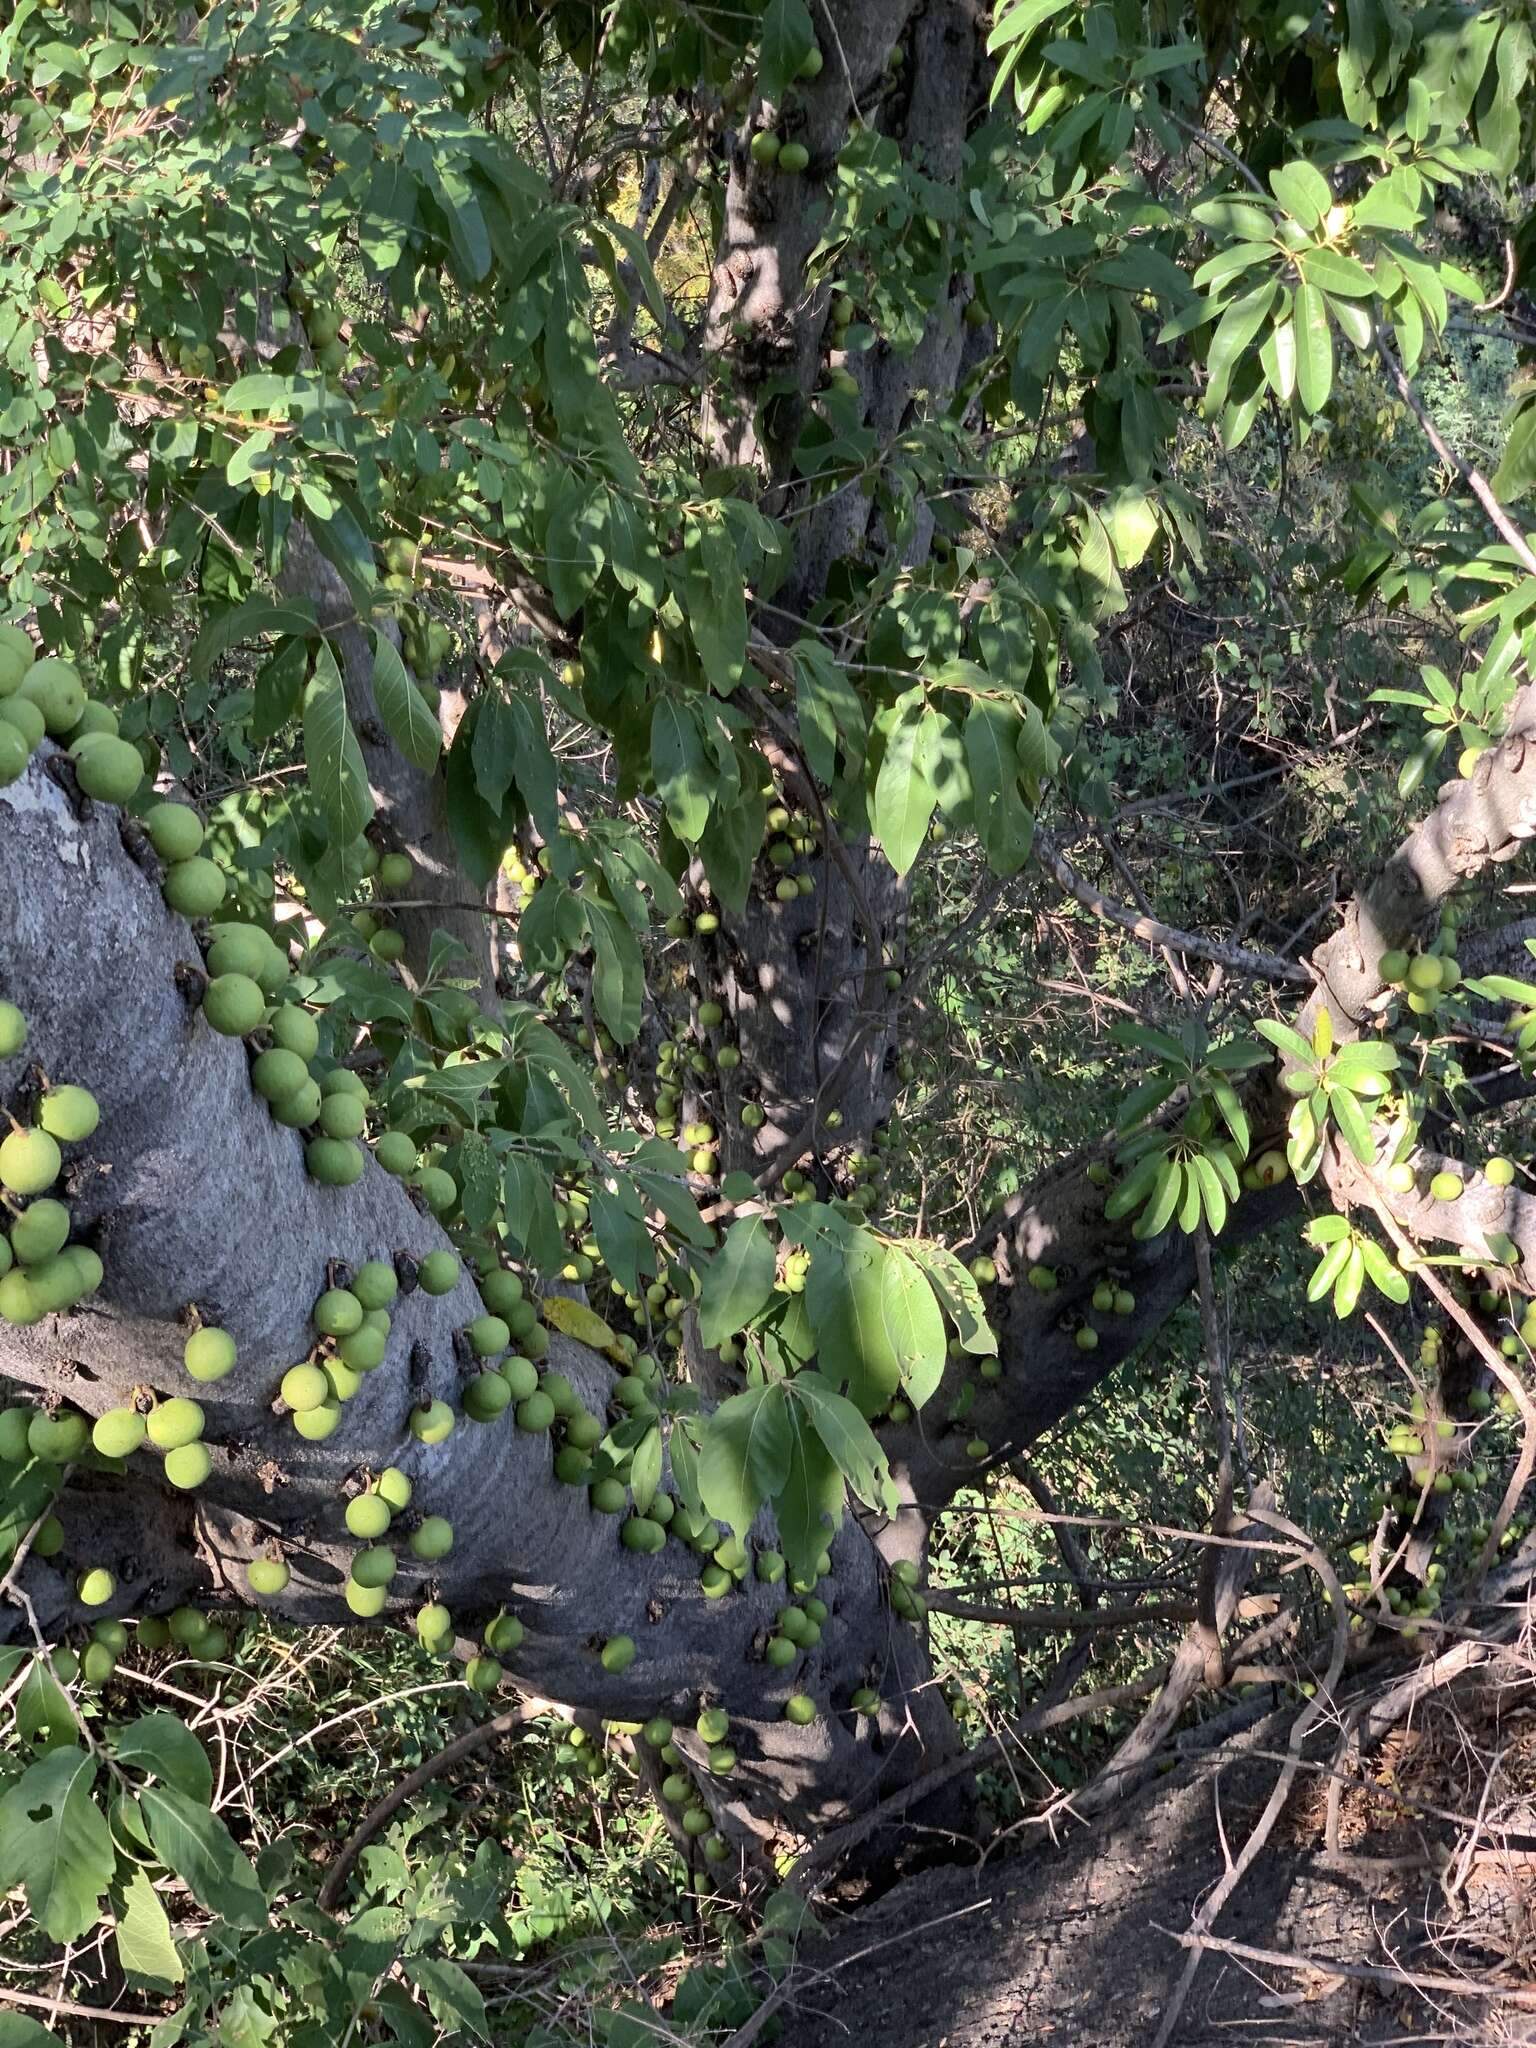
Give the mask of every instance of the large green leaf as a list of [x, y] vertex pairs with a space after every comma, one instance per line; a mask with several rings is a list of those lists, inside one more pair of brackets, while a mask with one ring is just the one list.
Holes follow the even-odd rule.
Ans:
[[651, 768], [670, 823], [680, 840], [697, 842], [704, 830], [720, 775], [709, 751], [698, 709], [693, 702], [669, 693], [656, 699], [651, 722]]
[[161, 1990], [184, 1981], [186, 1971], [171, 1933], [170, 1921], [151, 1881], [142, 1869], [133, 1868], [122, 1888], [115, 1913], [117, 1957], [125, 1975]]
[[707, 1511], [744, 1537], [762, 1504], [776, 1499], [789, 1477], [795, 1428], [785, 1383], [774, 1381], [728, 1398], [706, 1419], [697, 1468], [699, 1490]]
[[885, 1452], [861, 1412], [819, 1372], [801, 1372], [788, 1384], [795, 1400], [808, 1411], [812, 1428], [853, 1492], [868, 1507], [894, 1513], [896, 1500]]
[[1296, 386], [1301, 405], [1311, 414], [1318, 414], [1325, 408], [1332, 389], [1334, 366], [1333, 344], [1326, 300], [1316, 286], [1304, 281], [1297, 289], [1295, 296], [1294, 324], [1296, 340]]
[[872, 822], [888, 860], [898, 874], [905, 875], [911, 868], [924, 841], [937, 799], [924, 759], [924, 722], [928, 714], [923, 690], [917, 686], [898, 700], [894, 724], [888, 738], [874, 789]]
[[804, 0], [769, 0], [764, 12], [757, 85], [763, 99], [776, 103], [780, 101], [803, 59], [817, 44], [811, 17]]
[[323, 641], [317, 650], [314, 667], [303, 700], [304, 751], [310, 786], [330, 825], [334, 842], [343, 846], [358, 837], [373, 817], [374, 807], [362, 754], [348, 714], [343, 681], [329, 645]]
[[167, 1868], [183, 1879], [199, 1903], [236, 1927], [255, 1930], [268, 1924], [267, 1904], [255, 1871], [222, 1822], [205, 1805], [168, 1785], [149, 1785], [138, 1794], [140, 1807], [157, 1855]]
[[788, 1468], [774, 1506], [782, 1548], [794, 1578], [813, 1578], [820, 1553], [827, 1547], [840, 1525], [844, 1503], [844, 1482], [837, 1465], [799, 1403], [787, 1404], [791, 1428]]
[[705, 1268], [701, 1290], [698, 1322], [700, 1338], [710, 1348], [741, 1330], [766, 1305], [773, 1291], [776, 1267], [775, 1241], [768, 1218], [762, 1214], [740, 1218], [727, 1232], [721, 1248]]
[[743, 678], [749, 636], [742, 569], [735, 543], [721, 513], [713, 509], [685, 523], [683, 541], [686, 598], [689, 626], [704, 674], [717, 692], [728, 696]]
[[117, 1860], [108, 1826], [94, 1799], [97, 1764], [90, 1752], [70, 1746], [56, 1749], [28, 1768], [0, 1802], [0, 1890], [24, 1885], [31, 1913], [48, 1938], [60, 1944], [78, 1941], [100, 1918], [103, 1900]]
[[390, 636], [380, 628], [374, 631], [373, 693], [381, 719], [402, 754], [424, 773], [435, 771], [441, 751], [442, 735], [438, 720], [413, 680]]
[[158, 1709], [112, 1731], [111, 1751], [119, 1766], [149, 1773], [205, 1805], [211, 1799], [214, 1781], [211, 1763], [200, 1741], [177, 1715]]
[[972, 784], [974, 825], [990, 864], [999, 874], [1012, 875], [1022, 867], [1031, 848], [1034, 819], [1020, 792], [1018, 747], [1022, 736], [1022, 722], [1013, 708], [992, 699], [977, 699], [972, 705], [964, 726], [964, 747]]

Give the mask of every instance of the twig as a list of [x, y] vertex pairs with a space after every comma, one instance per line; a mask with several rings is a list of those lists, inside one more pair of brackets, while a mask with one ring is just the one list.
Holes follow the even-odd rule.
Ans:
[[1413, 414], [1430, 444], [1442, 461], [1458, 475], [1480, 503], [1489, 520], [1528, 572], [1536, 576], [1536, 554], [1480, 472], [1450, 448], [1429, 416], [1399, 360], [1395, 356], [1378, 324], [1373, 329], [1378, 354], [1398, 395]]
[[1442, 1973], [1409, 1973], [1401, 1970], [1269, 1950], [1240, 1942], [1191, 1931], [1175, 1937], [1182, 1946], [1196, 1951], [1209, 1950], [1244, 1960], [1296, 1972], [1314, 1971], [1322, 1975], [1385, 1984], [1398, 1988], [1498, 2000], [1522, 2010], [1536, 2010], [1536, 1989], [1481, 1984]]
[[333, 1911], [357, 1857], [399, 1807], [431, 1780], [475, 1752], [536, 1717], [548, 1704], [542, 1700], [525, 1702], [463, 1733], [400, 1780], [365, 1814], [332, 1863], [321, 1886], [317, 1903], [323, 1911]]
[[0, 1984], [0, 2002], [48, 2010], [52, 2013], [60, 2013], [96, 2021], [139, 2026], [153, 2026], [161, 2016], [153, 2013], [137, 2013], [115, 2008], [99, 2008], [69, 2001], [52, 1995], [31, 1994]]
[[[1286, 1517], [1271, 1509], [1249, 1506], [1249, 1515], [1295, 1540], [1330, 1593], [1335, 1620], [1334, 1639], [1329, 1666], [1317, 1693], [1293, 1720], [1287, 1743], [1288, 1759], [1241, 1851], [1198, 1910], [1189, 1934], [1202, 1938], [1264, 1847], [1285, 1804], [1301, 1762], [1301, 1746], [1307, 1731], [1324, 1711], [1333, 1709], [1335, 1692], [1345, 1664], [1349, 1639], [1348, 1612], [1342, 1589], [1328, 1559], [1308, 1535]], [[1202, 1949], [1191, 1940], [1189, 1958], [1155, 2038], [1152, 2048], [1167, 2048], [1198, 1970]]]
[[1069, 863], [1047, 833], [1037, 827], [1033, 845], [1042, 864], [1065, 892], [1093, 914], [1124, 929], [1144, 942], [1217, 964], [1247, 976], [1311, 988], [1313, 977], [1300, 965], [1263, 952], [1211, 940], [1179, 930], [1133, 910], [1104, 895]]

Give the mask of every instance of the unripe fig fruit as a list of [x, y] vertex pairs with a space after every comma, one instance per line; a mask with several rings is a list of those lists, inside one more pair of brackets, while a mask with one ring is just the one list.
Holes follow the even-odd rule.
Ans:
[[22, 680], [18, 695], [34, 704], [41, 713], [48, 733], [56, 737], [66, 734], [76, 725], [85, 709], [86, 694], [78, 672], [71, 663], [59, 657], [46, 657], [35, 662]]
[[[302, 1089], [311, 1084], [306, 1063], [295, 1053], [279, 1046], [259, 1053], [251, 1068], [253, 1084], [260, 1095], [270, 1103], [277, 1104], [292, 1098]], [[319, 1107], [317, 1094], [315, 1109]]]
[[301, 1413], [320, 1408], [333, 1396], [328, 1376], [321, 1365], [302, 1363], [290, 1368], [283, 1376], [279, 1390], [282, 1399], [293, 1412]]
[[462, 1399], [465, 1414], [474, 1422], [489, 1423], [499, 1418], [512, 1402], [512, 1391], [501, 1372], [488, 1370], [470, 1381], [465, 1387]]
[[429, 1602], [420, 1609], [416, 1617], [416, 1628], [419, 1639], [429, 1651], [446, 1653], [453, 1645], [453, 1624], [450, 1612], [441, 1602]]
[[189, 860], [198, 854], [203, 842], [204, 828], [199, 814], [187, 805], [168, 801], [156, 803], [145, 816], [144, 822], [156, 854], [164, 861], [175, 862]]
[[318, 1407], [295, 1413], [292, 1417], [293, 1428], [306, 1441], [323, 1441], [339, 1427], [342, 1416], [341, 1402], [332, 1395]]
[[764, 166], [774, 163], [780, 155], [781, 139], [773, 130], [761, 129], [752, 136], [749, 146], [750, 153], [754, 161]]
[[351, 1577], [357, 1584], [370, 1589], [385, 1587], [392, 1581], [397, 1569], [396, 1555], [392, 1548], [382, 1545], [374, 1545], [359, 1552], [352, 1562]]
[[349, 1533], [364, 1541], [373, 1541], [387, 1532], [392, 1520], [392, 1510], [389, 1503], [378, 1492], [367, 1492], [357, 1496], [348, 1502], [344, 1514], [345, 1525]]
[[1458, 1200], [1463, 1192], [1464, 1184], [1457, 1173], [1447, 1170], [1443, 1170], [1432, 1177], [1429, 1186], [1429, 1192], [1435, 1200], [1448, 1203]]
[[430, 1446], [444, 1441], [451, 1434], [455, 1424], [454, 1412], [444, 1400], [436, 1399], [412, 1410], [409, 1424], [411, 1433], [420, 1441]]
[[397, 1513], [410, 1504], [413, 1490], [411, 1481], [405, 1473], [398, 1468], [386, 1467], [377, 1476], [374, 1489]]
[[397, 892], [408, 887], [414, 878], [414, 864], [408, 855], [396, 852], [383, 855], [379, 863], [377, 879], [381, 888]]
[[17, 1260], [28, 1265], [35, 1265], [52, 1258], [61, 1251], [67, 1241], [70, 1227], [70, 1212], [62, 1202], [46, 1197], [33, 1201], [11, 1225], [10, 1246]]
[[622, 1674], [633, 1664], [636, 1654], [636, 1646], [632, 1638], [622, 1635], [610, 1639], [604, 1644], [600, 1654], [602, 1664], [605, 1670], [612, 1674]]
[[91, 1430], [91, 1446], [102, 1456], [113, 1458], [126, 1458], [141, 1446], [146, 1436], [145, 1419], [131, 1408], [117, 1408], [106, 1412], [96, 1420]]
[[592, 1507], [598, 1512], [610, 1514], [622, 1513], [627, 1503], [627, 1490], [622, 1481], [612, 1476], [606, 1476], [595, 1483], [590, 1490], [589, 1497]]
[[0, 1001], [0, 1059], [10, 1059], [24, 1048], [27, 1037], [27, 1024], [24, 1015], [14, 1003]]
[[783, 144], [779, 152], [778, 163], [780, 169], [789, 175], [800, 175], [809, 165], [809, 152], [805, 145], [797, 142]]
[[0, 1144], [0, 1183], [16, 1195], [29, 1196], [43, 1193], [57, 1178], [62, 1166], [61, 1154], [53, 1136], [41, 1129], [18, 1129], [10, 1132]]
[[305, 1147], [306, 1168], [312, 1178], [321, 1185], [343, 1188], [353, 1185], [362, 1177], [366, 1161], [363, 1151], [351, 1140], [335, 1139], [321, 1135], [310, 1140]]
[[83, 794], [95, 800], [120, 806], [130, 802], [142, 782], [145, 767], [137, 750], [129, 741], [103, 734], [75, 759], [75, 774]]
[[300, 1006], [291, 1003], [279, 1006], [268, 1021], [268, 1029], [277, 1047], [294, 1054], [306, 1063], [317, 1055], [319, 1043], [318, 1026], [314, 1017]]
[[502, 1682], [503, 1668], [497, 1659], [487, 1656], [476, 1656], [469, 1660], [465, 1668], [465, 1678], [471, 1689], [486, 1695], [493, 1693]]
[[503, 1611], [493, 1618], [484, 1629], [484, 1640], [487, 1648], [498, 1656], [508, 1655], [516, 1651], [523, 1641], [524, 1629], [521, 1621]]
[[112, 1573], [103, 1566], [85, 1570], [76, 1581], [76, 1596], [80, 1603], [87, 1606], [103, 1606], [111, 1600], [116, 1590], [116, 1581]]
[[208, 1478], [212, 1467], [211, 1456], [206, 1446], [199, 1441], [178, 1446], [168, 1452], [163, 1463], [164, 1475], [169, 1483], [181, 1490], [193, 1490]]
[[457, 1185], [446, 1170], [434, 1166], [420, 1169], [415, 1183], [429, 1209], [436, 1215], [446, 1215], [456, 1207], [459, 1197]]
[[184, 1361], [188, 1372], [194, 1379], [204, 1383], [216, 1382], [232, 1370], [236, 1362], [236, 1345], [226, 1330], [212, 1326], [204, 1326], [191, 1335], [184, 1346]]
[[362, 1383], [361, 1374], [349, 1367], [338, 1355], [327, 1359], [324, 1368], [331, 1390], [337, 1401], [344, 1403], [354, 1397]]
[[364, 1586], [354, 1579], [349, 1578], [344, 1587], [344, 1598], [350, 1611], [361, 1618], [369, 1619], [377, 1617], [384, 1609], [387, 1604], [389, 1593], [388, 1585]]
[[701, 1837], [710, 1832], [713, 1824], [710, 1814], [701, 1806], [691, 1806], [682, 1814], [681, 1823], [684, 1830], [690, 1837]]
[[323, 1335], [335, 1337], [347, 1335], [361, 1327], [364, 1307], [349, 1289], [331, 1288], [322, 1293], [312, 1308], [312, 1322]]
[[100, 1123], [100, 1107], [90, 1091], [78, 1085], [66, 1084], [50, 1088], [39, 1100], [37, 1119], [43, 1130], [61, 1143], [82, 1142], [94, 1133]]
[[478, 1358], [492, 1358], [507, 1350], [512, 1339], [507, 1323], [499, 1316], [488, 1314], [477, 1318], [469, 1325], [466, 1333], [472, 1352]]
[[[274, 1121], [289, 1129], [308, 1129], [316, 1123], [321, 1107], [321, 1097], [318, 1084], [307, 1075], [288, 1095], [270, 1101], [269, 1106]], [[315, 1178], [321, 1178], [307, 1158], [310, 1147], [306, 1147], [306, 1162]], [[347, 1148], [337, 1146], [338, 1154]]]
[[366, 1109], [364, 1104], [352, 1095], [333, 1095], [323, 1097], [317, 1120], [320, 1131], [328, 1138], [338, 1140], [357, 1138], [362, 1132], [366, 1123]]
[[784, 1709], [784, 1718], [798, 1726], [808, 1725], [817, 1718], [818, 1710], [813, 1699], [804, 1694], [796, 1694], [786, 1701]]
[[177, 1396], [158, 1402], [146, 1419], [146, 1432], [151, 1443], [166, 1451], [196, 1443], [203, 1435], [206, 1420], [203, 1409], [194, 1400]]
[[497, 1370], [506, 1381], [513, 1398], [518, 1401], [523, 1401], [539, 1391], [539, 1380], [537, 1370], [531, 1360], [514, 1356], [510, 1356], [502, 1360]]
[[702, 1741], [708, 1745], [714, 1745], [722, 1742], [729, 1730], [730, 1722], [728, 1713], [721, 1707], [703, 1708], [696, 1721], [696, 1731]]
[[207, 1616], [200, 1610], [186, 1605], [174, 1609], [167, 1619], [167, 1627], [170, 1640], [180, 1646], [188, 1648], [206, 1637], [210, 1626]]
[[459, 1260], [452, 1251], [434, 1250], [422, 1260], [418, 1269], [418, 1284], [422, 1291], [430, 1295], [439, 1296], [450, 1292], [457, 1285], [460, 1274]]
[[378, 1163], [385, 1171], [402, 1178], [416, 1171], [418, 1160], [416, 1147], [408, 1135], [398, 1131], [388, 1131], [381, 1135], [374, 1145], [374, 1155]]
[[541, 1433], [550, 1429], [555, 1419], [554, 1404], [547, 1394], [540, 1390], [517, 1403], [515, 1417], [518, 1428], [529, 1433]]
[[389, 1333], [387, 1328], [372, 1327], [366, 1321], [363, 1326], [339, 1340], [336, 1363], [344, 1367], [353, 1375], [372, 1371], [382, 1363], [387, 1349]]
[[444, 1516], [430, 1515], [425, 1517], [409, 1537], [409, 1547], [413, 1555], [424, 1561], [435, 1561], [448, 1555], [452, 1549], [454, 1539], [452, 1525]]
[[285, 1560], [268, 1557], [257, 1557], [249, 1561], [246, 1567], [246, 1577], [252, 1592], [262, 1596], [274, 1596], [285, 1591], [291, 1580], [291, 1570]]
[[167, 869], [163, 884], [163, 893], [169, 908], [188, 918], [209, 917], [218, 909], [224, 898], [226, 885], [222, 870], [210, 859], [200, 855], [172, 863]]
[[1513, 1162], [1506, 1158], [1497, 1155], [1488, 1159], [1483, 1168], [1484, 1179], [1491, 1185], [1501, 1187], [1510, 1186], [1514, 1180], [1516, 1170]]

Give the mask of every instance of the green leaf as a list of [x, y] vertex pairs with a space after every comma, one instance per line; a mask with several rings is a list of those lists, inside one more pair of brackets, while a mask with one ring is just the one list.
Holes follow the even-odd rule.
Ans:
[[920, 685], [897, 699], [897, 719], [888, 738], [873, 795], [872, 822], [888, 861], [898, 875], [905, 875], [911, 868], [924, 841], [936, 802], [936, 793], [920, 758], [923, 721], [926, 715], [926, 696]]
[[1208, 381], [1204, 402], [1206, 417], [1211, 418], [1224, 407], [1233, 372], [1264, 324], [1282, 291], [1273, 277], [1265, 279], [1226, 309], [1213, 336], [1206, 363]]
[[139, 1794], [139, 1803], [158, 1858], [183, 1880], [199, 1903], [237, 1928], [257, 1930], [268, 1925], [267, 1905], [254, 1869], [233, 1840], [224, 1824], [203, 1805], [169, 1786], [150, 1785]]
[[653, 775], [670, 823], [679, 838], [691, 844], [698, 841], [706, 825], [719, 776], [709, 751], [696, 704], [669, 693], [658, 698], [653, 709], [651, 727], [651, 759]]
[[660, 1427], [652, 1424], [631, 1455], [628, 1484], [637, 1510], [643, 1515], [654, 1499], [661, 1479], [663, 1451]]
[[441, 754], [442, 736], [438, 720], [413, 680], [392, 640], [382, 629], [374, 629], [373, 693], [380, 717], [401, 753], [425, 774], [435, 771]]
[[1303, 1036], [1291, 1027], [1272, 1019], [1258, 1019], [1254, 1029], [1291, 1060], [1310, 1070], [1316, 1065], [1316, 1058], [1311, 1045]]
[[29, 2018], [18, 2014], [0, 2012], [0, 2048], [65, 2048], [64, 2038]]
[[760, 1312], [773, 1293], [776, 1268], [775, 1240], [768, 1217], [760, 1214], [739, 1219], [730, 1228], [718, 1253], [708, 1262], [703, 1275], [698, 1320], [699, 1336], [710, 1349], [744, 1328]]
[[1294, 320], [1297, 356], [1297, 390], [1301, 403], [1309, 414], [1319, 414], [1326, 405], [1332, 389], [1334, 369], [1333, 343], [1326, 302], [1315, 286], [1304, 281], [1296, 290]]
[[746, 661], [748, 630], [743, 575], [734, 540], [721, 514], [712, 510], [707, 515], [685, 521], [683, 540], [686, 606], [689, 626], [703, 671], [713, 688], [722, 695], [730, 695], [742, 678]]
[[615, 582], [652, 612], [659, 610], [666, 596], [664, 569], [652, 530], [642, 508], [631, 503], [622, 493], [610, 494], [608, 543], [610, 567]]
[[1342, 1083], [1347, 1086], [1357, 1077], [1365, 1075], [1385, 1075], [1395, 1072], [1401, 1064], [1401, 1054], [1395, 1045], [1379, 1040], [1370, 1039], [1351, 1041], [1343, 1046], [1332, 1056], [1327, 1068], [1327, 1078], [1332, 1083]]
[[1352, 1240], [1347, 1232], [1330, 1245], [1311, 1277], [1306, 1290], [1307, 1300], [1313, 1303], [1320, 1301], [1330, 1291], [1349, 1258]]
[[978, 699], [973, 702], [964, 726], [964, 746], [972, 784], [974, 825], [990, 865], [1000, 875], [1012, 875], [1022, 867], [1031, 849], [1034, 820], [1020, 793], [1017, 751], [1022, 732], [1021, 721], [1013, 709], [994, 700]]
[[84, 1749], [60, 1747], [28, 1768], [0, 1802], [0, 1889], [24, 1886], [32, 1915], [49, 1939], [60, 1944], [78, 1941], [97, 1923], [117, 1859], [108, 1826], [94, 1799], [95, 1758]]
[[490, 2039], [489, 2025], [482, 1995], [467, 1974], [454, 1963], [442, 1957], [414, 1955], [406, 1957], [402, 1966], [406, 1975], [423, 1994], [434, 2019], [451, 2040], [467, 2033], [483, 2040]]
[[570, 620], [581, 607], [595, 584], [605, 563], [608, 528], [608, 494], [601, 484], [585, 482], [577, 471], [566, 471], [555, 489], [546, 534], [546, 563], [550, 590], [561, 620]]
[[754, 866], [762, 847], [767, 801], [758, 787], [727, 803], [715, 803], [697, 847], [712, 890], [722, 903], [738, 914], [745, 908]]
[[1303, 273], [1310, 282], [1328, 295], [1349, 298], [1366, 298], [1374, 295], [1375, 285], [1370, 273], [1357, 259], [1331, 247], [1321, 246], [1303, 250], [1299, 257]]
[[864, 759], [866, 732], [864, 708], [846, 673], [819, 643], [803, 639], [794, 649], [797, 717], [807, 762], [819, 781], [828, 786], [834, 781], [839, 750], [853, 768]]
[[855, 1495], [868, 1507], [894, 1512], [895, 1506], [887, 1457], [868, 1423], [851, 1401], [842, 1396], [820, 1372], [800, 1372], [788, 1384], [792, 1396], [809, 1410], [813, 1429]]
[[211, 1763], [200, 1741], [177, 1715], [157, 1709], [113, 1731], [111, 1739], [112, 1754], [119, 1766], [151, 1774], [205, 1805], [211, 1800], [214, 1780]]
[[1375, 1149], [1370, 1119], [1355, 1096], [1345, 1088], [1331, 1092], [1328, 1098], [1333, 1116], [1351, 1151], [1361, 1164], [1368, 1166], [1374, 1161]]
[[1363, 1251], [1358, 1243], [1349, 1244], [1347, 1258], [1335, 1284], [1334, 1293], [1334, 1309], [1336, 1317], [1341, 1320], [1346, 1319], [1354, 1310], [1358, 1302], [1364, 1275]]
[[1143, 1242], [1163, 1234], [1177, 1209], [1181, 1211], [1188, 1196], [1184, 1162], [1166, 1154], [1160, 1161], [1145, 1208], [1133, 1227], [1133, 1235]]
[[757, 84], [763, 98], [776, 104], [782, 100], [785, 91], [808, 52], [816, 46], [816, 37], [810, 14], [803, 0], [770, 0], [764, 14]]
[[198, 634], [187, 660], [193, 679], [204, 680], [220, 655], [240, 642], [273, 633], [296, 636], [303, 641], [318, 631], [313, 605], [307, 602], [277, 603], [264, 599], [253, 599], [215, 616]]
[[1203, 1153], [1196, 1153], [1188, 1162], [1199, 1185], [1200, 1197], [1208, 1230], [1212, 1236], [1219, 1235], [1225, 1224], [1227, 1213], [1227, 1200], [1226, 1193], [1213, 1161]]
[[706, 1510], [744, 1538], [761, 1505], [778, 1497], [789, 1477], [795, 1431], [785, 1383], [774, 1381], [726, 1399], [705, 1421], [698, 1463], [698, 1484]]
[[1498, 468], [1492, 480], [1492, 488], [1496, 496], [1508, 502], [1519, 501], [1536, 483], [1536, 399], [1529, 399], [1513, 417]]
[[116, 1943], [119, 1962], [126, 1976], [158, 1989], [173, 1986], [184, 1981], [186, 1973], [171, 1932], [169, 1919], [148, 1876], [135, 1866], [124, 1884], [116, 1913]]
[[1359, 1241], [1365, 1270], [1375, 1288], [1387, 1298], [1400, 1305], [1407, 1302], [1411, 1291], [1407, 1276], [1390, 1260], [1380, 1246], [1367, 1238]]
[[844, 1502], [844, 1482], [839, 1469], [799, 1404], [785, 1402], [791, 1429], [788, 1468], [774, 1505], [782, 1549], [794, 1577], [814, 1577], [818, 1555], [827, 1547], [840, 1525]]
[[1286, 213], [1310, 230], [1320, 226], [1333, 203], [1332, 192], [1327, 180], [1315, 166], [1302, 159], [1274, 168], [1269, 174], [1270, 188]]
[[330, 825], [334, 844], [347, 845], [361, 834], [374, 815], [374, 807], [362, 754], [348, 715], [342, 678], [329, 645], [323, 642], [317, 650], [313, 673], [305, 690], [303, 704], [304, 750], [310, 785]]
[[904, 1249], [925, 1274], [945, 1314], [949, 1317], [963, 1349], [973, 1354], [996, 1356], [997, 1338], [988, 1322], [979, 1287], [963, 1261], [948, 1247], [927, 1239], [908, 1239]]
[[251, 737], [259, 745], [270, 739], [294, 716], [300, 707], [310, 659], [310, 642], [296, 637], [285, 640], [264, 664], [256, 676], [251, 721]]
[[590, 896], [584, 900], [595, 956], [593, 998], [600, 1018], [621, 1046], [631, 1043], [639, 1029], [645, 992], [644, 963], [635, 937], [622, 916]]

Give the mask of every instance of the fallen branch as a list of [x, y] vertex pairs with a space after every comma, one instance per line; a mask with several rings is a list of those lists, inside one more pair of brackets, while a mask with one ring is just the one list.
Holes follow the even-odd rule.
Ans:
[[1536, 1989], [1496, 1986], [1435, 1972], [1415, 1973], [1385, 1966], [1374, 1966], [1263, 1949], [1252, 1945], [1191, 1930], [1174, 1938], [1184, 1947], [1197, 1953], [1208, 1950], [1238, 1959], [1298, 1973], [1313, 1972], [1324, 1976], [1389, 1985], [1393, 1988], [1484, 1999], [1494, 1999], [1522, 2010], [1536, 2010]]

